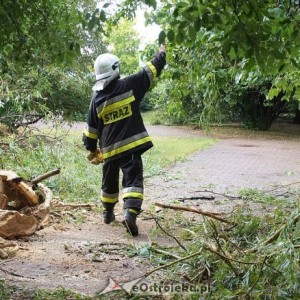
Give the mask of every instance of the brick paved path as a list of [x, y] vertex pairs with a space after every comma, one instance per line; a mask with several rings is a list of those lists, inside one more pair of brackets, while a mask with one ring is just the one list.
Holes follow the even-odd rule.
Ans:
[[150, 194], [150, 199], [156, 201], [169, 201], [180, 198], [191, 197], [199, 195], [197, 191], [206, 189], [221, 193], [236, 194], [237, 191], [243, 188], [256, 188], [265, 190], [269, 190], [279, 185], [289, 185], [288, 187], [297, 189], [300, 188], [300, 140], [291, 141], [279, 140], [257, 140], [234, 138], [220, 139], [215, 145], [203, 151], [198, 152], [190, 157], [184, 162], [178, 163], [163, 175], [150, 178], [147, 182], [147, 190]]

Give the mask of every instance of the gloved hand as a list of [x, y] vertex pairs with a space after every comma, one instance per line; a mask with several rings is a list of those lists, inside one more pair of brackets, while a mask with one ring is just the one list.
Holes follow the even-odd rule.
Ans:
[[99, 164], [104, 162], [102, 153], [101, 153], [100, 149], [98, 149], [94, 151], [90, 151], [88, 155], [87, 154], [87, 158], [92, 164], [99, 165]]

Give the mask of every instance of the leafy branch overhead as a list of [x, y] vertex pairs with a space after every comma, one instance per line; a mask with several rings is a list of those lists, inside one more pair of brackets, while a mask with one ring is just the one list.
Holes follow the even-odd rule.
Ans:
[[[171, 42], [187, 46], [193, 46], [196, 38], [201, 36], [201, 32], [205, 31], [202, 42], [219, 42], [219, 47], [222, 51], [223, 56], [231, 62], [234, 60], [253, 59], [253, 61], [249, 62], [249, 67], [255, 63], [264, 69], [270, 68], [269, 61], [273, 62], [279, 59], [279, 68], [283, 68], [283, 63], [291, 63], [297, 67], [300, 67], [296, 59], [299, 53], [300, 45], [300, 29], [299, 25], [300, 19], [300, 7], [296, 0], [292, 2], [283, 1], [235, 1], [201, 1], [196, 4], [195, 1], [183, 1], [173, 4], [173, 1], [165, 1], [162, 14], [170, 21], [162, 23], [165, 28], [166, 33], [162, 32], [160, 36], [162, 42], [166, 38]], [[286, 59], [287, 61], [281, 62]]]
[[[169, 57], [169, 74], [176, 83], [180, 91], [171, 91], [172, 103], [176, 102], [176, 114], [180, 116], [186, 116], [188, 112], [184, 100], [192, 104], [191, 113], [199, 115], [198, 120], [219, 121], [235, 117], [237, 112], [244, 124], [261, 129], [268, 129], [274, 120], [288, 107], [299, 108], [300, 90], [299, 70], [300, 66], [300, 6], [299, 1], [236, 1], [164, 1], [160, 8], [148, 20], [160, 23], [163, 29], [159, 35], [159, 43], [168, 42], [168, 50], [172, 53]], [[169, 112], [175, 116], [175, 111], [169, 107]], [[259, 124], [260, 119], [264, 119], [265, 124]], [[182, 114], [177, 114], [180, 109]]]

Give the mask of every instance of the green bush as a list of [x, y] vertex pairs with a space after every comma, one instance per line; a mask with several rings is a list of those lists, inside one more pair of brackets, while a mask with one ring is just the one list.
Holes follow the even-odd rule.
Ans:
[[82, 119], [82, 115], [85, 115], [88, 108], [91, 96], [91, 79], [87, 74], [70, 70], [65, 70], [58, 68], [50, 68], [41, 69], [29, 67], [23, 70], [15, 69], [12, 67], [8, 73], [2, 74], [0, 78], [2, 82], [0, 93], [1, 97], [0, 101], [0, 122], [5, 124], [14, 129], [25, 124], [35, 123], [35, 122], [49, 114], [56, 116], [62, 116], [67, 119]]

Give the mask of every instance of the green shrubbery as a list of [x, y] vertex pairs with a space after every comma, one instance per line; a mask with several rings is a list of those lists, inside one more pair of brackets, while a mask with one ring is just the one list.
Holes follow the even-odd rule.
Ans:
[[89, 104], [91, 96], [91, 78], [83, 73], [72, 71], [68, 71], [58, 68], [49, 67], [41, 70], [34, 68], [28, 67], [27, 71], [11, 68], [10, 71], [2, 76], [0, 118], [0, 122], [5, 124], [14, 129], [19, 127], [28, 123], [32, 123], [48, 115], [62, 116], [66, 119], [75, 119], [86, 114]]

